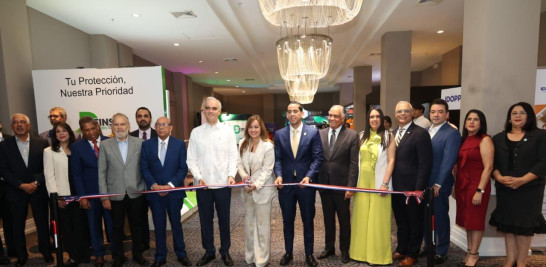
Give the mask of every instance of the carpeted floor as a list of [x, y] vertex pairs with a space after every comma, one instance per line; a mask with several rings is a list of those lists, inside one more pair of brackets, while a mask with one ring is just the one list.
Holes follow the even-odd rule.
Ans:
[[[235, 266], [249, 266], [244, 260], [244, 211], [242, 203], [240, 189], [234, 189], [232, 193], [231, 208], [231, 245], [230, 254], [235, 262]], [[198, 214], [196, 213], [183, 222], [184, 238], [188, 254], [194, 266], [197, 261], [204, 253], [201, 243], [199, 220]], [[273, 203], [271, 227], [272, 227], [271, 262], [269, 266], [279, 266], [279, 261], [284, 253], [284, 242], [282, 230], [282, 218], [278, 201], [274, 198]], [[299, 213], [295, 223], [294, 260], [290, 266], [305, 266], [302, 225]], [[324, 249], [323, 219], [320, 198], [317, 192], [316, 205], [315, 230], [315, 258]], [[36, 234], [27, 235], [30, 257], [27, 266], [41, 266], [45, 265], [38, 250], [37, 245]], [[463, 250], [452, 244], [448, 256], [448, 261], [440, 266], [458, 266], [466, 254]], [[546, 252], [535, 252], [529, 258], [528, 266], [546, 266]], [[504, 257], [483, 257], [479, 262], [478, 266], [502, 266]], [[320, 266], [342, 266], [338, 249], [335, 255], [323, 260], [318, 260]], [[176, 260], [172, 247], [172, 240], [169, 233], [168, 246], [169, 250], [167, 266], [181, 266]], [[151, 249], [145, 252], [145, 257], [152, 263], [155, 250], [154, 236], [152, 231]], [[224, 266], [218, 254], [216, 259], [207, 266]], [[215, 220], [215, 242], [218, 251], [219, 243], [219, 237], [217, 224]], [[127, 257], [131, 258], [130, 241], [124, 243]], [[350, 262], [343, 266], [369, 266], [364, 263]], [[426, 266], [426, 259], [419, 259], [417, 266]], [[140, 266], [134, 262], [130, 260], [124, 266]], [[111, 256], [107, 254], [106, 258], [107, 262], [106, 266], [110, 266]], [[80, 266], [94, 266], [91, 264], [83, 264]], [[393, 234], [393, 248], [396, 240]], [[392, 228], [395, 234], [395, 224], [393, 223]], [[390, 266], [398, 266], [396, 262]], [[65, 260], [68, 258], [65, 253]], [[11, 259], [13, 263], [16, 259]]]

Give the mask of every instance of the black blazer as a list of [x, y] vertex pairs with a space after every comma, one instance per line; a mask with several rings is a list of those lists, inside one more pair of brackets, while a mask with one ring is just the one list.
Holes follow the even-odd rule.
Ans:
[[28, 167], [26, 166], [17, 146], [16, 138], [10, 138], [5, 141], [0, 143], [0, 161], [2, 165], [4, 179], [8, 184], [8, 189], [6, 193], [6, 198], [10, 201], [17, 201], [22, 200], [29, 195], [19, 188], [20, 183], [28, 183], [38, 181], [39, 185], [37, 190], [32, 194], [42, 195], [47, 198], [47, 192], [45, 186], [45, 181], [43, 171], [43, 150], [48, 147], [47, 141], [40, 138], [39, 136], [30, 136], [29, 152]]
[[[342, 126], [338, 134], [332, 153], [330, 155], [329, 142], [329, 129], [330, 128], [319, 130], [323, 148], [323, 162], [319, 174], [319, 184], [325, 184], [355, 187], [357, 183], [358, 175], [359, 140], [358, 135], [355, 131]], [[337, 193], [344, 194], [346, 191], [332, 191]]]
[[[154, 137], [157, 137], [157, 132], [152, 127], [151, 130], [151, 137], [148, 137], [148, 139], [150, 139]], [[131, 132], [130, 135], [135, 137], [139, 138], [139, 129], [136, 130]]]
[[[499, 171], [504, 176], [509, 176], [520, 177], [530, 172], [538, 176], [538, 178], [522, 186], [523, 187], [530, 187], [545, 184], [546, 168], [546, 131], [541, 129], [537, 129], [526, 132], [522, 140], [517, 143], [513, 154], [514, 166], [514, 170], [509, 171], [509, 150], [506, 142], [507, 134], [505, 131], [496, 134], [493, 138], [495, 148], [494, 169]], [[496, 187], [505, 187], [500, 183], [496, 183]]]
[[[394, 191], [408, 191], [423, 190], [426, 188], [428, 180], [430, 176], [432, 167], [432, 148], [430, 135], [426, 130], [412, 123], [409, 127], [402, 138], [396, 151], [395, 163], [392, 178], [392, 183]], [[397, 127], [393, 132], [395, 137], [398, 129]]]

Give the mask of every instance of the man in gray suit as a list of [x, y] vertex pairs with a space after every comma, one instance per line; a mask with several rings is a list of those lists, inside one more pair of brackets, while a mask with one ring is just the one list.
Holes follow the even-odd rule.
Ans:
[[[343, 126], [345, 121], [346, 116], [343, 107], [339, 105], [333, 105], [329, 111], [328, 118], [330, 124], [330, 128], [319, 130], [323, 148], [323, 163], [319, 175], [319, 183], [324, 184], [355, 187], [357, 183], [358, 175], [358, 161], [359, 145], [358, 134], [354, 131]], [[324, 217], [325, 230], [325, 249], [318, 257], [318, 259], [323, 259], [335, 254], [335, 238], [336, 230], [335, 215], [337, 214], [340, 230], [339, 239], [341, 255], [341, 260], [344, 264], [350, 261], [348, 250], [349, 250], [351, 230], [350, 221], [350, 199], [354, 194], [354, 192], [346, 191], [339, 191], [319, 189], [320, 193]]]
[[[133, 243], [132, 248], [133, 260], [139, 264], [144, 266], [148, 264], [142, 255], [143, 251], [142, 244], [142, 219], [141, 214], [146, 201], [143, 195], [134, 192], [146, 190], [145, 182], [141, 176], [140, 169], [140, 158], [142, 139], [137, 138], [129, 135], [129, 121], [126, 115], [117, 112], [112, 119], [112, 130], [115, 134], [115, 138], [111, 138], [103, 141], [100, 147], [100, 151], [98, 167], [99, 193], [102, 194], [110, 193], [123, 195], [101, 198], [104, 209], [110, 210], [113, 218], [113, 245], [118, 248], [122, 248], [124, 220], [127, 213]], [[113, 254], [113, 267], [121, 266], [127, 259], [123, 254], [123, 249], [117, 249]]]

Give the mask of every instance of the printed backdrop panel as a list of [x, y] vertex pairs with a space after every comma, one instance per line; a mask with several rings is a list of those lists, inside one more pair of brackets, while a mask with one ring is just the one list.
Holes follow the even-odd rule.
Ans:
[[79, 130], [78, 122], [80, 117], [88, 115], [94, 118], [100, 125], [104, 135], [111, 135], [111, 116], [119, 111], [129, 117], [131, 131], [139, 129], [134, 116], [136, 109], [143, 106], [148, 108], [152, 114], [152, 125], [159, 116], [168, 116], [167, 111], [166, 92], [164, 80], [164, 67], [156, 67], [140, 67], [105, 69], [77, 69], [55, 70], [36, 70], [32, 71], [39, 133], [49, 130], [51, 126], [47, 117], [51, 108], [57, 106], [64, 108], [68, 116], [67, 122], [75, 130]]

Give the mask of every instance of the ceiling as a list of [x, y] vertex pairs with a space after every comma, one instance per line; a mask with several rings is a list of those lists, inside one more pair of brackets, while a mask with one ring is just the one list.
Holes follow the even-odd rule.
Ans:
[[[136, 55], [162, 66], [173, 72], [181, 72], [191, 77], [197, 83], [212, 87], [222, 94], [230, 95], [264, 93], [285, 93], [284, 84], [278, 69], [275, 43], [280, 37], [279, 28], [270, 25], [261, 14], [257, 0], [98, 0], [89, 1], [79, 0], [27, 0], [28, 6], [89, 34], [104, 34], [131, 47]], [[436, 5], [417, 6], [418, 0], [365, 0], [358, 16], [349, 23], [317, 31], [333, 38], [332, 58], [329, 72], [325, 78], [321, 79], [319, 91], [336, 91], [338, 83], [352, 82], [353, 66], [373, 65], [372, 80], [379, 83], [381, 56], [369, 54], [381, 52], [381, 37], [385, 32], [412, 30], [412, 71], [422, 70], [440, 61], [442, 54], [462, 44], [463, 18], [463, 0], [444, 0]], [[192, 10], [198, 17], [178, 19], [170, 13]], [[238, 61], [223, 61], [233, 57]], [[444, 34], [437, 34], [437, 30], [444, 30]], [[141, 14], [138, 18], [133, 17], [134, 13]]]

